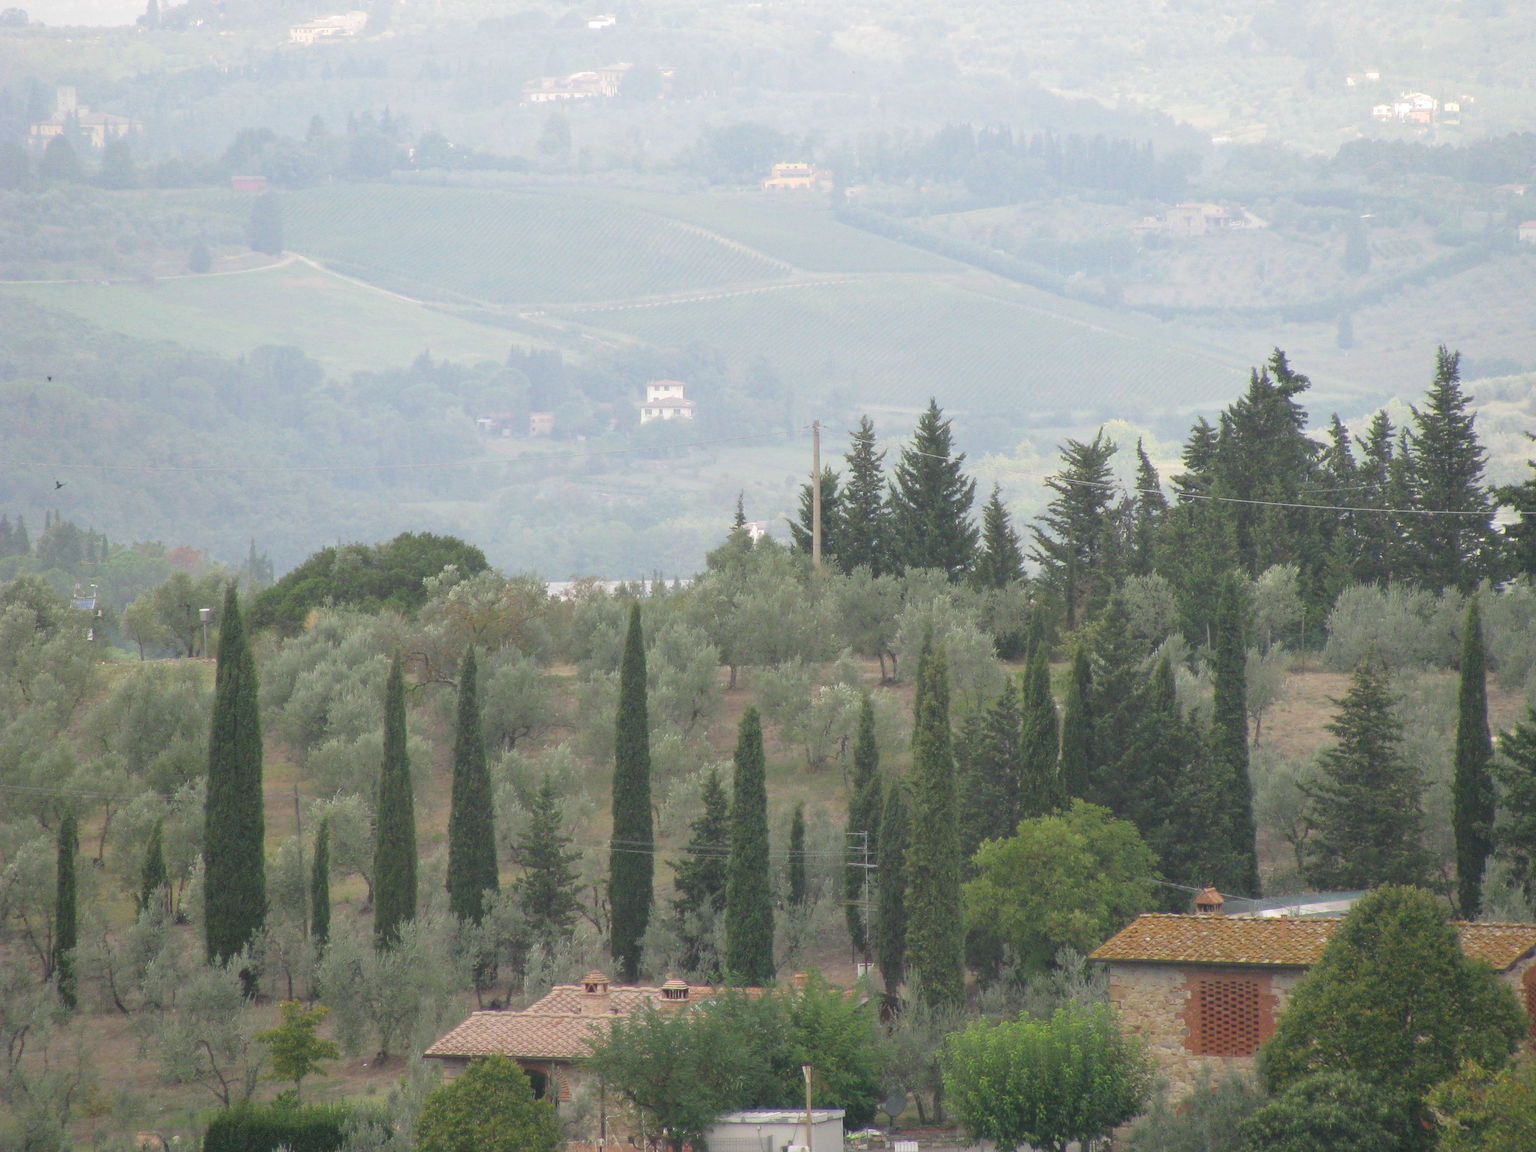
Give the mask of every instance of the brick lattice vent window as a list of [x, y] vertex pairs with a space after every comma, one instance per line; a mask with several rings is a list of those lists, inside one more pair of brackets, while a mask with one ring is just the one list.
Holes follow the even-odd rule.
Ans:
[[1208, 978], [1200, 979], [1194, 991], [1195, 1003], [1192, 1024], [1191, 1046], [1198, 1054], [1244, 1058], [1256, 1052], [1263, 1040], [1261, 1018], [1261, 989], [1258, 981], [1241, 978]]

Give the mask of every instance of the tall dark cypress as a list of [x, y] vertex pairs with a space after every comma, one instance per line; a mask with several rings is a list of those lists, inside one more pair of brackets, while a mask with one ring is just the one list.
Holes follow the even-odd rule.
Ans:
[[266, 911], [262, 769], [262, 739], [258, 708], [258, 683], [254, 661], [248, 645], [234, 585], [227, 589], [220, 623], [206, 799], [204, 851], [205, 936], [208, 960], [222, 964], [248, 946], [264, 923]]
[[877, 961], [887, 994], [894, 995], [905, 981], [908, 919], [906, 905], [909, 831], [906, 779], [898, 779], [888, 786], [880, 824], [880, 850], [878, 860], [878, 899], [875, 929]]
[[970, 733], [963, 758], [957, 743], [956, 752], [959, 847], [962, 862], [968, 862], [983, 841], [1011, 837], [1016, 831], [1019, 817], [1021, 738], [1022, 721], [1017, 687], [1011, 679], [1006, 682], [998, 697], [985, 711], [972, 716], [965, 726]]
[[615, 736], [615, 767], [613, 783], [609, 894], [611, 913], [611, 954], [618, 966], [620, 982], [634, 983], [639, 977], [643, 939], [652, 909], [654, 876], [654, 834], [652, 808], [646, 662], [639, 604], [631, 603], [625, 646], [621, 662]]
[[681, 965], [686, 972], [697, 973], [713, 983], [721, 978], [721, 961], [716, 944], [715, 924], [725, 908], [726, 874], [730, 840], [729, 800], [715, 769], [711, 768], [701, 790], [701, 814], [690, 825], [690, 837], [682, 859], [673, 863], [676, 896], [671, 902], [675, 926], [682, 943]]
[[769, 838], [766, 789], [766, 767], [760, 718], [756, 708], [749, 707], [742, 718], [734, 760], [730, 854], [727, 863], [725, 934], [727, 978], [739, 985], [767, 985], [774, 979], [773, 938], [773, 913], [769, 863]]
[[485, 893], [499, 891], [494, 829], [493, 796], [486, 758], [477, 688], [477, 664], [473, 648], [469, 648], [461, 665], [458, 693], [448, 838], [447, 887], [450, 911], [456, 918], [478, 924], [483, 916]]
[[1080, 640], [1075, 646], [1066, 690], [1061, 723], [1061, 742], [1059, 776], [1062, 800], [1084, 797], [1094, 763], [1092, 698], [1093, 692], [1091, 664], [1087, 644]]
[[1460, 674], [1453, 788], [1458, 902], [1462, 919], [1475, 920], [1481, 912], [1482, 885], [1487, 859], [1492, 854], [1495, 795], [1492, 774], [1493, 748], [1489, 729], [1486, 684], [1486, 664], [1479, 603], [1475, 597], [1470, 601], [1466, 616]]
[[163, 818], [154, 823], [141, 866], [139, 891], [136, 899], [137, 909], [141, 913], [155, 904], [165, 905], [169, 889], [169, 879], [163, 849], [163, 829], [164, 823]]
[[310, 875], [310, 938], [318, 949], [324, 949], [328, 942], [331, 913], [330, 878], [330, 846], [329, 816], [322, 818], [317, 834]]
[[72, 812], [61, 818], [57, 839], [55, 926], [53, 966], [57, 992], [61, 1002], [71, 1010], [77, 1006], [77, 980], [75, 966], [75, 951], [78, 941], [78, 924], [76, 858], [78, 846], [77, 820]]
[[1061, 737], [1060, 724], [1051, 690], [1048, 649], [1043, 641], [1037, 640], [1022, 677], [1021, 726], [1019, 762], [1018, 816], [1021, 820], [1044, 816], [1058, 809], [1063, 801], [1059, 765]]
[[787, 861], [787, 895], [789, 906], [798, 910], [806, 904], [808, 895], [806, 857], [806, 829], [803, 803], [797, 804], [793, 812], [789, 834]]
[[1242, 863], [1240, 878], [1244, 889], [1240, 895], [1257, 895], [1259, 891], [1255, 822], [1249, 760], [1248, 716], [1246, 706], [1246, 672], [1248, 600], [1244, 580], [1238, 572], [1229, 570], [1221, 584], [1214, 627], [1213, 698], [1211, 742], [1214, 758], [1225, 767], [1231, 793], [1233, 852]]
[[874, 711], [871, 698], [866, 693], [862, 701], [853, 761], [854, 769], [848, 819], [848, 862], [845, 872], [845, 912], [852, 948], [856, 955], [867, 962], [869, 958], [869, 928], [865, 914], [865, 901], [874, 888], [875, 878], [866, 866], [878, 860], [878, 841], [881, 812], [884, 800], [879, 768], [879, 752], [876, 740]]
[[392, 662], [386, 686], [383, 760], [378, 784], [375, 820], [374, 885], [375, 889], [374, 932], [376, 947], [389, 948], [398, 942], [401, 925], [415, 918], [417, 895], [417, 854], [413, 791], [407, 747], [403, 670], [398, 653]]
[[962, 879], [955, 772], [951, 743], [947, 667], [943, 648], [926, 635], [918, 663], [911, 775], [910, 838], [907, 856], [907, 966], [920, 998], [931, 1007], [958, 1006], [964, 997], [964, 931], [960, 890]]

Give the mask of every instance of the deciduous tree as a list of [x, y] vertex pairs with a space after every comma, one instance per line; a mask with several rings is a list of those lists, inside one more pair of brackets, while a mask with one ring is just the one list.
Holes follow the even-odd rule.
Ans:
[[535, 1100], [528, 1076], [520, 1066], [504, 1056], [493, 1056], [473, 1061], [462, 1076], [429, 1092], [415, 1124], [415, 1147], [420, 1152], [556, 1152], [563, 1146], [558, 1121], [551, 1099]]

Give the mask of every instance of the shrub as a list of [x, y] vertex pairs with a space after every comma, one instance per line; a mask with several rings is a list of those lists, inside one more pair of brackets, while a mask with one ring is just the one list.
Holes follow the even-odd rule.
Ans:
[[280, 1102], [270, 1104], [245, 1104], [217, 1113], [209, 1123], [202, 1147], [203, 1152], [270, 1152], [282, 1147], [290, 1152], [334, 1152], [341, 1147], [351, 1111], [344, 1105], [317, 1105], [301, 1106]]

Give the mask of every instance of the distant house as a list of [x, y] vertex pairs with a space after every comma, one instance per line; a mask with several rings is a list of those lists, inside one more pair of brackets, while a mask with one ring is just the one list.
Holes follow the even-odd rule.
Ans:
[[[1143, 914], [1089, 956], [1108, 967], [1109, 994], [1126, 1025], [1144, 1039], [1157, 1069], [1178, 1097], [1187, 1094], [1206, 1076], [1252, 1072], [1257, 1050], [1273, 1033], [1298, 983], [1318, 960], [1340, 921], [1337, 917], [1223, 916], [1221, 896], [1211, 891], [1202, 915]], [[1489, 965], [1521, 996], [1528, 1015], [1536, 1021], [1536, 924], [1458, 923], [1463, 951]]]
[[1440, 105], [1436, 98], [1424, 92], [1403, 92], [1392, 104], [1380, 104], [1373, 106], [1371, 114], [1377, 120], [1387, 122], [1393, 121], [1424, 126], [1433, 124]]
[[1170, 208], [1159, 216], [1143, 218], [1133, 229], [1138, 232], [1161, 233], [1186, 237], [1198, 237], [1226, 231], [1261, 229], [1267, 227], [1267, 222], [1245, 210], [1231, 211], [1219, 205], [1207, 203], [1181, 203]]
[[247, 176], [232, 176], [230, 180], [231, 189], [235, 191], [256, 192], [266, 191], [268, 184], [268, 177], [257, 175], [249, 175]]
[[612, 14], [600, 14], [588, 18], [586, 25], [589, 30], [600, 30], [614, 27], [617, 22], [616, 16]]
[[786, 162], [773, 164], [769, 177], [761, 182], [762, 189], [772, 191], [786, 191], [805, 190], [830, 185], [832, 181], [829, 173], [824, 172], [807, 162]]
[[685, 384], [672, 380], [657, 380], [646, 384], [646, 399], [640, 406], [640, 421], [642, 425], [658, 420], [693, 420], [695, 413], [695, 403], [685, 397]]
[[366, 11], [354, 10], [342, 14], [323, 16], [289, 28], [290, 43], [310, 45], [322, 40], [360, 35], [366, 27], [368, 18]]
[[555, 413], [548, 411], [536, 411], [529, 414], [528, 436], [533, 437], [547, 437], [553, 434], [555, 426]]
[[523, 103], [532, 104], [586, 100], [613, 97], [619, 93], [626, 75], [633, 68], [633, 64], [625, 62], [570, 74], [563, 78], [540, 77], [523, 85]]
[[1527, 221], [1521, 223], [1518, 227], [1517, 235], [1519, 242], [1526, 244], [1536, 244], [1536, 221]]
[[78, 103], [76, 89], [72, 86], [61, 86], [56, 89], [55, 112], [49, 119], [33, 123], [30, 127], [30, 134], [33, 140], [44, 145], [54, 137], [68, 134], [95, 149], [101, 149], [110, 141], [120, 139], [142, 129], [142, 123], [129, 117], [107, 113], [95, 113], [87, 106]]

